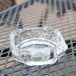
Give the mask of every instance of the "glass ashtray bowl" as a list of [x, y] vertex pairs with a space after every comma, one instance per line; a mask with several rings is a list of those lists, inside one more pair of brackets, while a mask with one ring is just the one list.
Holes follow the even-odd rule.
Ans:
[[60, 59], [65, 53], [65, 52], [67, 49], [68, 48], [61, 34], [57, 28], [54, 28], [52, 29], [48, 27], [36, 27], [32, 28], [28, 28], [22, 29], [18, 29], [12, 32], [11, 31], [10, 38], [10, 44], [12, 52], [12, 54], [15, 60], [16, 60], [30, 66], [46, 65], [49, 64], [51, 65], [56, 63], [58, 59]]

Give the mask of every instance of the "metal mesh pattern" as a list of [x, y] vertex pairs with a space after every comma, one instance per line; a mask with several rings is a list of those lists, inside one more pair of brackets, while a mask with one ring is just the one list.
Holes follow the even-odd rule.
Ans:
[[[0, 69], [2, 73], [2, 75], [0, 76], [76, 76], [76, 59], [75, 55], [76, 31], [76, 10], [75, 6], [76, 4], [76, 0], [28, 0], [23, 3], [19, 5], [16, 5], [2, 12], [0, 12]], [[44, 26], [57, 27], [61, 32], [64, 37], [65, 40], [69, 48], [67, 51], [67, 52], [64, 57], [63, 57], [55, 64], [51, 66], [50, 65], [44, 66], [30, 67], [16, 61], [14, 61], [12, 56], [11, 55], [10, 45], [9, 38], [9, 34], [11, 31], [20, 28], [33, 27], [35, 26], [39, 27]]]

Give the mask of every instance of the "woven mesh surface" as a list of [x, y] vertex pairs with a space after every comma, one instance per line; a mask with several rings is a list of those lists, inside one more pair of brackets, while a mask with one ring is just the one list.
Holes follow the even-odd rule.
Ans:
[[[76, 41], [76, 11], [73, 11], [73, 8], [71, 4], [71, 0], [69, 0], [70, 5], [70, 9], [68, 11], [67, 6], [65, 3], [66, 11], [67, 11], [63, 17], [62, 13], [62, 9], [61, 5], [62, 5], [60, 1], [66, 2], [65, 1], [67, 0], [54, 0], [54, 5], [52, 5], [51, 1], [53, 0], [29, 0], [19, 5], [16, 5], [10, 8], [9, 9], [2, 12], [0, 12], [0, 71], [1, 69], [0, 74], [2, 71], [2, 75], [0, 76], [76, 76], [76, 61], [75, 50], [75, 46], [72, 45], [76, 42], [75, 39]], [[10, 32], [18, 28], [34, 27], [35, 26], [44, 26], [57, 27], [61, 32], [65, 40], [66, 42], [66, 40], [70, 40], [68, 44], [66, 45], [70, 45], [70, 48], [67, 50], [70, 51], [69, 49], [71, 49], [71, 52], [62, 57], [56, 64], [52, 65], [32, 67], [30, 67], [19, 62], [15, 61], [14, 60], [12, 56], [10, 56], [10, 52], [11, 52], [10, 48], [10, 44], [9, 37]], [[60, 12], [60, 16], [57, 16], [57, 11], [58, 11], [56, 7], [57, 7], [56, 2], [57, 1], [59, 1], [60, 4], [59, 5], [60, 10], [61, 8]], [[73, 0], [74, 2], [75, 4], [76, 2], [75, 0]]]

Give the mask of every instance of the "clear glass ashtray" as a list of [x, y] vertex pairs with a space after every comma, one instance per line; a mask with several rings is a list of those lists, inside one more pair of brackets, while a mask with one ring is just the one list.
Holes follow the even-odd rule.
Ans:
[[12, 52], [12, 54], [14, 57], [14, 59], [25, 64], [30, 66], [45, 65], [49, 64], [51, 65], [56, 63], [58, 59], [59, 60], [65, 53], [65, 52], [67, 49], [68, 48], [61, 34], [57, 28], [50, 29], [52, 28], [48, 27], [35, 27], [33, 28], [28, 28], [22, 29], [18, 29], [12, 32], [11, 31], [10, 38], [10, 44]]

